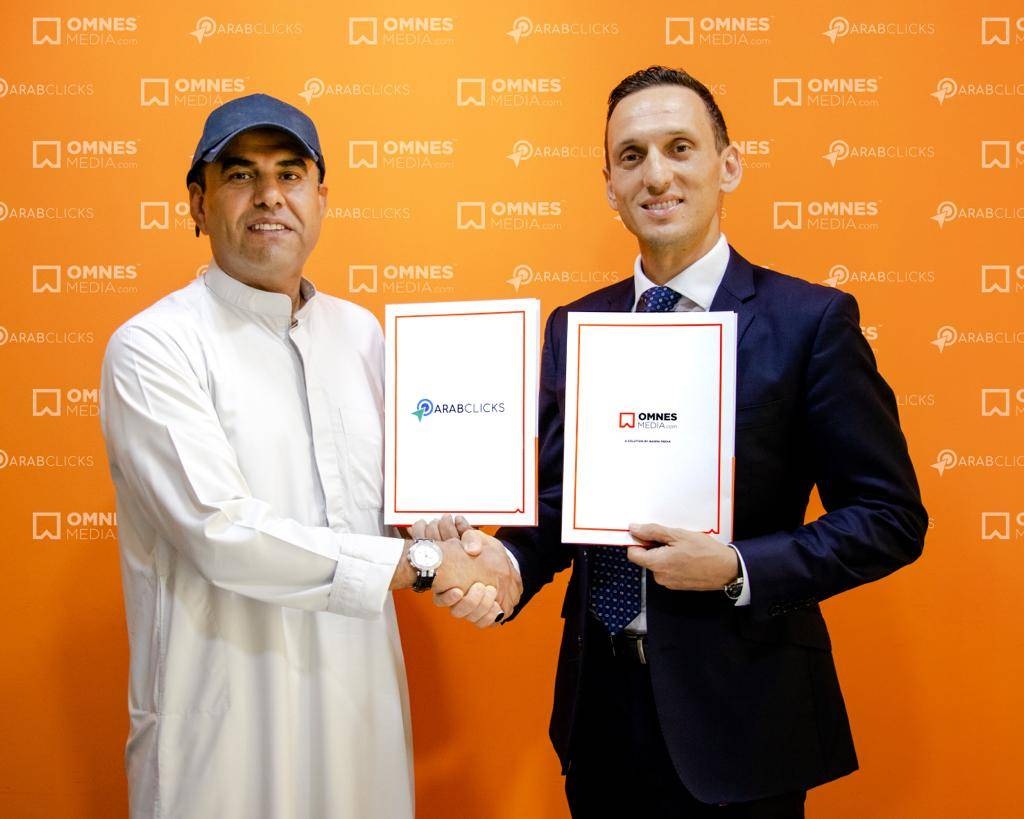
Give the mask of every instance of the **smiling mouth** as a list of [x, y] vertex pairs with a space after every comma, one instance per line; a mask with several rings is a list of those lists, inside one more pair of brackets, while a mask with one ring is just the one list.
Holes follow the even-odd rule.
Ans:
[[645, 210], [652, 213], [658, 213], [668, 211], [681, 204], [682, 204], [683, 200], [678, 198], [664, 201], [644, 204], [641, 207]]
[[290, 229], [281, 224], [273, 223], [257, 223], [248, 227], [248, 230], [254, 232], [283, 232]]

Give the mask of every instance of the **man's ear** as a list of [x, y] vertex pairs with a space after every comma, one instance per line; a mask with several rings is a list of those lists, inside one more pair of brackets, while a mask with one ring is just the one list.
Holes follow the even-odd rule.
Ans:
[[196, 182], [191, 182], [188, 187], [190, 206], [190, 214], [196, 226], [196, 234], [197, 238], [201, 233], [207, 233], [205, 218], [205, 193], [202, 187]]
[[603, 175], [605, 180], [606, 190], [606, 197], [610, 207], [614, 210], [618, 211], [618, 206], [617, 199], [612, 189], [610, 179], [610, 172], [607, 167], [603, 169]]
[[741, 157], [738, 148], [734, 145], [730, 145], [720, 154], [721, 168], [721, 183], [720, 188], [723, 193], [732, 193], [738, 186], [742, 178], [743, 167]]

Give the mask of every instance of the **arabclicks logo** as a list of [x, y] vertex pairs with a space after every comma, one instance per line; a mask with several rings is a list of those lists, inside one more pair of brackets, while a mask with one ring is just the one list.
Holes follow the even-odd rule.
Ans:
[[417, 417], [421, 423], [424, 417], [432, 414], [434, 410], [433, 402], [428, 399], [424, 398], [417, 402], [416, 409], [412, 414]]
[[480, 402], [456, 402], [452, 403], [444, 402], [433, 403], [429, 398], [422, 398], [417, 402], [415, 411], [411, 413], [421, 422], [427, 416], [436, 414], [465, 415], [496, 415], [505, 413], [505, 401], [496, 402], [492, 401]]

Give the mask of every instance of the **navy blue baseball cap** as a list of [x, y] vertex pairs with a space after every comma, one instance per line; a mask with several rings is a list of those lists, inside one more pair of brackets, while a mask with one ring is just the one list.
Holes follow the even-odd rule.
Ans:
[[325, 176], [325, 165], [316, 128], [308, 116], [293, 106], [278, 99], [265, 94], [253, 94], [231, 100], [213, 110], [207, 118], [186, 179], [186, 185], [196, 181], [203, 164], [216, 161], [230, 141], [243, 132], [259, 128], [272, 128], [284, 131], [297, 139], [319, 168], [321, 182]]

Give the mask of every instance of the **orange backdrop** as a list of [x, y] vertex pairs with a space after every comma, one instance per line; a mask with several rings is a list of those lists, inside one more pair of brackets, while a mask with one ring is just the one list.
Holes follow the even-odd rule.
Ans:
[[[1002, 817], [1019, 812], [1020, 681], [1024, 666], [1018, 595], [1024, 576], [1024, 366], [1024, 7], [1006, 0], [942, 7], [926, 2], [720, 3], [519, 2], [491, 8], [465, 0], [277, 4], [266, 1], [150, 4], [50, 0], [43, 5], [9, 4], [0, 15], [0, 126], [5, 152], [0, 208], [5, 284], [0, 314], [0, 495], [3, 499], [0, 605], [4, 668], [0, 707], [0, 814], [12, 817], [106, 817], [124, 815], [127, 647], [120, 591], [113, 498], [97, 418], [96, 392], [105, 340], [124, 319], [193, 278], [208, 259], [208, 242], [193, 238], [183, 178], [205, 115], [214, 105], [244, 93], [266, 91], [304, 108], [319, 125], [327, 158], [330, 212], [307, 272], [320, 288], [382, 312], [386, 302], [538, 296], [546, 310], [630, 274], [636, 245], [605, 204], [600, 171], [604, 97], [621, 76], [654, 61], [684, 67], [713, 86], [745, 156], [745, 179], [726, 207], [725, 229], [732, 243], [754, 261], [851, 291], [861, 303], [863, 330], [895, 390], [932, 521], [924, 559], [898, 575], [825, 604], [863, 770], [810, 795], [812, 817]], [[545, 739], [563, 584], [555, 584], [512, 626], [478, 634], [405, 593], [398, 600], [413, 703], [419, 816], [566, 817], [555, 758]]]

